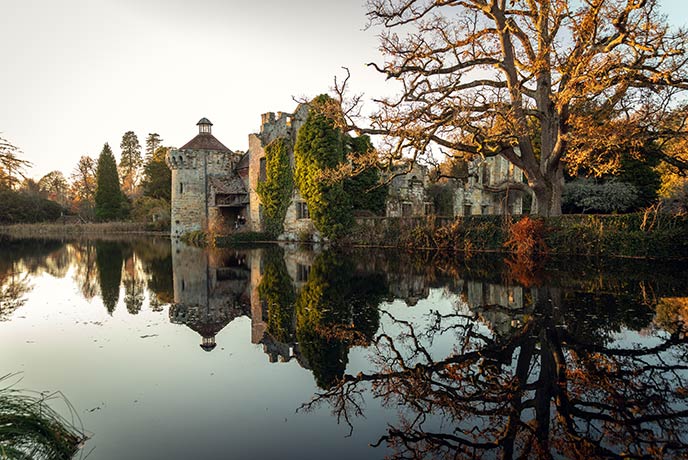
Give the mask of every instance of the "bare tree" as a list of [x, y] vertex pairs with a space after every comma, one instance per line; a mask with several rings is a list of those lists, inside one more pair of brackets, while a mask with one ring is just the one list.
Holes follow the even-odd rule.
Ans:
[[30, 166], [31, 163], [18, 157], [21, 152], [18, 148], [5, 139], [0, 136], [0, 187], [14, 189], [25, 177], [23, 173], [25, 168]]
[[96, 162], [92, 157], [84, 155], [80, 158], [71, 175], [71, 186], [75, 204], [81, 213], [86, 214], [88, 218], [92, 217], [95, 202], [96, 182]]
[[[358, 131], [386, 136], [384, 144], [392, 157], [426, 155], [437, 147], [449, 153], [482, 157], [501, 155], [523, 170], [528, 184], [496, 184], [496, 189], [508, 187], [532, 191], [535, 198], [533, 213], [547, 216], [560, 214], [564, 167], [568, 161], [575, 165], [588, 161], [601, 165], [600, 147], [621, 140], [630, 148], [660, 135], [656, 127], [681, 90], [686, 88], [686, 31], [672, 31], [658, 11], [658, 0], [588, 0], [580, 2], [561, 0], [367, 0], [370, 24], [384, 26], [380, 44], [386, 62], [370, 65], [401, 84], [400, 96], [383, 99], [369, 126]], [[345, 109], [352, 130], [356, 110]], [[337, 88], [341, 96], [344, 85]]]
[[[374, 340], [374, 370], [343, 376], [338, 383], [315, 397], [305, 408], [327, 402], [338, 417], [351, 425], [355, 417], [363, 414], [368, 391], [401, 414], [399, 423], [391, 424], [375, 445], [385, 444], [394, 451], [390, 459], [536, 458], [541, 459], [565, 458], [616, 459], [684, 458], [688, 451], [688, 411], [685, 406], [687, 339], [682, 325], [644, 347], [624, 347], [622, 343], [610, 344], [607, 331], [577, 324], [581, 312], [566, 312], [562, 289], [551, 287], [532, 288], [533, 309], [523, 316], [524, 324], [508, 333], [489, 333], [482, 325], [481, 309], [511, 316], [514, 310], [496, 305], [474, 308], [473, 312], [435, 313], [426, 330], [385, 313], [398, 334], [380, 332]], [[432, 347], [433, 338], [456, 333], [454, 352], [442, 359]]]
[[67, 196], [69, 189], [68, 184], [63, 174], [59, 171], [52, 171], [42, 177], [38, 183], [40, 191], [49, 199], [57, 202], [65, 206], [68, 198]]

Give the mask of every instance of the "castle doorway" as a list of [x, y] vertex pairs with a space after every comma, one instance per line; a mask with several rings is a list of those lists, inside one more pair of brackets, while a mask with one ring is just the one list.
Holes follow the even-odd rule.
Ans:
[[246, 223], [246, 219], [247, 211], [245, 206], [240, 207], [218, 206], [216, 208], [215, 217], [213, 220], [213, 229], [216, 233], [227, 234], [239, 232], [243, 231], [247, 228]]

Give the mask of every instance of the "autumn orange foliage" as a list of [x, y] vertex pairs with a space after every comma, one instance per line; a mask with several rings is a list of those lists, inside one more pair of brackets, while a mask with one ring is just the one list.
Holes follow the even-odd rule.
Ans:
[[518, 256], [533, 260], [541, 259], [548, 254], [548, 248], [544, 238], [546, 232], [546, 228], [543, 220], [537, 219], [532, 219], [526, 216], [518, 222], [510, 226], [508, 240], [503, 244], [507, 249]]

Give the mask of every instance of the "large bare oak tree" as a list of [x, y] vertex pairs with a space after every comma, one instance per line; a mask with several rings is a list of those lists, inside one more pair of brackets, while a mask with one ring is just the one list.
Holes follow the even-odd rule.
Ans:
[[[534, 213], [545, 216], [560, 214], [564, 167], [567, 162], [575, 165], [604, 160], [599, 151], [621, 139], [629, 146], [639, 145], [659, 135], [657, 126], [666, 110], [675, 109], [686, 85], [686, 31], [673, 31], [659, 12], [656, 0], [367, 0], [370, 24], [382, 26], [381, 47], [386, 62], [372, 65], [402, 86], [401, 95], [382, 100], [369, 128], [359, 131], [386, 136], [389, 153], [398, 156], [421, 156], [438, 149], [452, 155], [489, 156], [502, 155], [524, 171], [528, 184], [508, 184], [534, 193]], [[495, 184], [497, 190], [507, 184]]]

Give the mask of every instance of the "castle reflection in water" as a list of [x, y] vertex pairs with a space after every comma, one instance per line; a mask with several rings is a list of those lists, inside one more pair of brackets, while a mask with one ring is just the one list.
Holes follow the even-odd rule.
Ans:
[[[295, 245], [244, 250], [230, 249], [201, 250], [173, 240], [172, 251], [174, 301], [169, 310], [170, 322], [187, 326], [201, 336], [200, 348], [210, 352], [217, 346], [216, 337], [230, 322], [244, 315], [251, 319], [251, 342], [262, 345], [271, 362], [288, 362], [294, 357], [302, 367], [310, 369], [308, 360], [301, 351], [297, 338], [299, 327], [308, 325], [308, 321], [299, 321], [296, 304], [302, 305], [301, 310], [311, 308], [300, 301], [307, 284], [322, 284], [317, 289], [326, 291], [322, 296], [313, 300], [320, 303], [311, 307], [327, 311], [339, 309], [334, 320], [320, 320], [315, 329], [321, 330], [336, 323], [350, 327], [349, 345], [365, 343], [365, 334], [372, 336], [377, 330], [380, 303], [401, 300], [410, 308], [429, 296], [431, 287], [448, 289], [447, 280], [438, 280], [404, 260], [391, 260], [387, 255], [369, 254], [365, 257], [357, 257], [337, 269], [346, 271], [345, 279], [337, 278], [337, 273], [326, 273], [333, 264], [328, 260], [321, 264], [317, 274], [312, 272], [314, 266], [326, 253]], [[524, 314], [524, 289], [517, 284], [509, 285], [502, 282], [472, 281], [452, 278], [449, 294], [475, 314], [498, 335], [507, 334], [519, 323], [518, 317]], [[284, 280], [272, 280], [268, 283], [288, 291], [290, 286], [294, 293], [283, 301], [292, 305], [281, 304], [260, 288], [265, 282], [266, 271], [272, 275], [280, 272]], [[361, 324], [357, 332], [355, 316], [366, 316], [362, 309], [375, 310], [367, 316], [368, 324]], [[281, 270], [265, 266], [276, 262], [283, 265]], [[335, 254], [333, 259], [347, 259], [343, 254]], [[326, 298], [328, 294], [339, 295], [339, 299]], [[271, 327], [276, 320], [282, 327]], [[355, 286], [333, 286], [346, 283]], [[270, 310], [282, 310], [278, 314]]]

